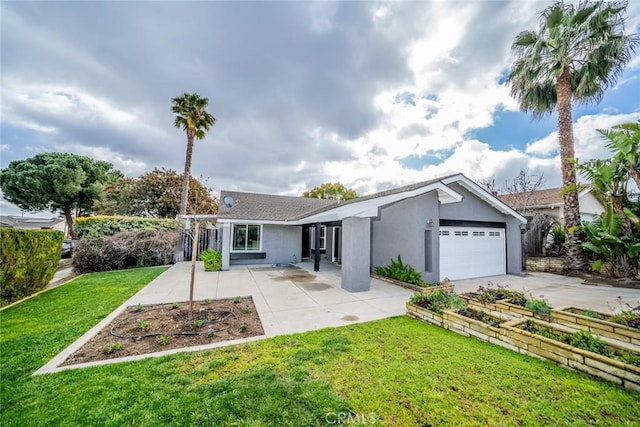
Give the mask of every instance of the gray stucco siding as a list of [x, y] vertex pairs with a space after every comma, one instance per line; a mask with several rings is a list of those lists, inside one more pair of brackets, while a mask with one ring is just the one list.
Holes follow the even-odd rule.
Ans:
[[[412, 266], [421, 273], [423, 280], [428, 281], [437, 281], [439, 272], [438, 267], [439, 238], [438, 229], [438, 198], [436, 193], [432, 192], [398, 202], [380, 209], [379, 217], [372, 222], [371, 267], [387, 265], [400, 254], [404, 263]], [[431, 230], [431, 271], [425, 271], [425, 234], [426, 230]], [[428, 227], [427, 222], [431, 218], [434, 222], [434, 227]]]
[[[463, 196], [462, 202], [441, 205], [435, 192], [404, 200], [380, 209], [379, 217], [372, 221], [371, 267], [387, 265], [400, 254], [404, 263], [412, 266], [421, 273], [423, 280], [432, 282], [439, 281], [440, 248], [439, 223], [440, 219], [476, 222], [496, 222], [506, 224], [506, 249], [507, 255], [506, 268], [508, 274], [522, 274], [520, 222], [512, 216], [504, 214], [460, 185], [452, 184], [452, 188]], [[425, 242], [426, 236], [425, 232], [430, 230], [431, 262], [430, 271], [425, 271]], [[433, 228], [427, 225], [428, 219], [433, 219]]]
[[267, 264], [288, 263], [293, 262], [294, 254], [298, 263], [301, 259], [302, 243], [302, 227], [298, 226], [288, 226], [265, 224], [262, 227], [262, 245], [261, 252], [266, 253], [266, 258], [258, 259], [232, 259], [229, 264], [234, 265]]

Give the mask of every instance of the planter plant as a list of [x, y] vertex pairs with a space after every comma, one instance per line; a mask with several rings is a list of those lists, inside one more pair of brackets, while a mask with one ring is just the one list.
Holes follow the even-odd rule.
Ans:
[[204, 267], [205, 271], [220, 271], [222, 267], [222, 257], [221, 253], [213, 250], [206, 250], [200, 253], [200, 258], [204, 263]]
[[447, 282], [441, 283], [425, 282], [422, 278], [421, 274], [410, 265], [403, 262], [399, 254], [396, 260], [390, 260], [390, 264], [386, 266], [376, 266], [371, 276], [384, 281], [411, 289], [417, 292], [433, 291], [440, 290], [453, 291], [453, 284]]
[[494, 287], [490, 283], [487, 287], [481, 286], [474, 292], [468, 293], [463, 296], [471, 307], [481, 308], [513, 315], [518, 317], [522, 316], [537, 317], [543, 319], [547, 319], [551, 312], [551, 308], [546, 301], [528, 296], [523, 292], [510, 289], [506, 287]]

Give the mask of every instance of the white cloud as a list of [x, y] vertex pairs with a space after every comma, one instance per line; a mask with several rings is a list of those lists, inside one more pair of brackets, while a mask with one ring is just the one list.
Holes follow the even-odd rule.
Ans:
[[[600, 129], [608, 129], [618, 124], [640, 120], [640, 112], [635, 113], [623, 114], [609, 114], [587, 115], [579, 117], [573, 126], [574, 144], [576, 156], [579, 160], [584, 161], [596, 158], [605, 158], [610, 156], [610, 152], [606, 147], [606, 142], [597, 130]], [[527, 145], [526, 152], [528, 154], [546, 156], [559, 150], [558, 132], [556, 131], [540, 139], [532, 142]]]
[[90, 146], [75, 144], [60, 144], [55, 147], [57, 151], [65, 152], [69, 152], [90, 157], [96, 160], [100, 160], [109, 162], [113, 164], [115, 168], [121, 171], [126, 175], [135, 177], [150, 169], [151, 166], [142, 161], [129, 159], [119, 153], [113, 151], [108, 147]]

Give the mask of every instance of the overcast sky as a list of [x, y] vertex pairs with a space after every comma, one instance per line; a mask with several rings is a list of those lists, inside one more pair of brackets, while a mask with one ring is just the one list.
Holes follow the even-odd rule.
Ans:
[[[1, 2], [1, 167], [41, 152], [55, 151], [72, 152], [111, 162], [126, 175], [134, 177], [158, 167], [183, 171], [186, 142], [185, 132], [173, 127], [170, 99], [188, 91], [209, 98], [209, 110], [217, 121], [204, 139], [195, 143], [192, 174], [205, 177], [216, 193], [221, 189], [295, 195], [327, 181], [340, 181], [361, 195], [460, 171], [475, 180], [494, 175], [498, 183], [514, 178], [522, 168], [545, 177], [545, 187], [561, 186], [556, 117], [536, 121], [519, 111], [503, 81], [513, 60], [509, 46], [520, 31], [538, 29], [538, 15], [551, 1], [509, 1], [357, 2]], [[640, 57], [636, 56], [600, 104], [574, 108], [574, 130], [577, 156], [581, 161], [609, 155], [596, 129], [640, 119]], [[640, 33], [640, 2], [630, 2], [627, 13], [627, 33]], [[19, 214], [3, 201], [2, 214]]]

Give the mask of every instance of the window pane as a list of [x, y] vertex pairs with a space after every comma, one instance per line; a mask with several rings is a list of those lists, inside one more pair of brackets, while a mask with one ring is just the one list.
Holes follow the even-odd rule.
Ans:
[[234, 227], [233, 246], [233, 250], [246, 250], [246, 232], [247, 230], [245, 225], [235, 225]]
[[248, 229], [247, 250], [251, 250], [258, 251], [260, 248], [260, 225], [247, 225]]
[[320, 249], [322, 250], [326, 249], [326, 226], [321, 226], [320, 231]]

